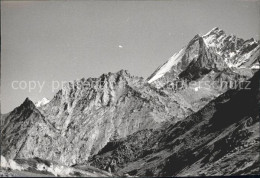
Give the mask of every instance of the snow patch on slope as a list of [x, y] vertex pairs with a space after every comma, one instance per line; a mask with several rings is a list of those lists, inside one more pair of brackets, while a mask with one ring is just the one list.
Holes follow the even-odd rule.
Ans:
[[7, 159], [3, 156], [1, 154], [1, 167], [4, 168], [9, 168], [13, 170], [18, 170], [20, 171], [26, 169], [15, 162], [15, 161], [11, 159]]
[[204, 42], [205, 43], [207, 47], [216, 47], [216, 43], [213, 42], [215, 38], [214, 36], [209, 36], [211, 37], [203, 38]]
[[236, 66], [239, 67], [243, 66], [248, 67], [252, 66], [256, 60], [258, 57], [259, 59], [260, 51], [260, 46], [258, 46], [251, 51], [245, 54], [238, 59], [237, 60]]
[[47, 98], [43, 98], [43, 99], [37, 102], [36, 102], [35, 106], [37, 107], [41, 107], [41, 106], [45, 105], [50, 102]]
[[178, 64], [178, 63], [181, 59], [183, 56], [185, 52], [185, 51], [184, 47], [183, 49], [179, 51], [180, 52], [174, 54], [165, 64], [161, 67], [160, 68], [156, 73], [148, 82], [149, 83], [151, 83], [156, 80], [160, 78], [164, 75], [169, 71], [170, 71], [173, 66]]
[[210, 35], [213, 31], [219, 30], [219, 28], [218, 27], [214, 27], [214, 28], [204, 35], [202, 36], [206, 36]]
[[250, 68], [252, 69], [260, 69], [260, 65], [258, 64], [259, 65], [255, 65]]

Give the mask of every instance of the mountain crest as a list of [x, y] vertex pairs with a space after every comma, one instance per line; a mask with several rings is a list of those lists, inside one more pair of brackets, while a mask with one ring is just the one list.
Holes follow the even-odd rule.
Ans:
[[32, 109], [36, 108], [35, 104], [27, 97], [24, 101], [19, 107], [19, 108], [23, 108]]
[[36, 109], [36, 107], [34, 103], [27, 97], [21, 105], [14, 109], [11, 113], [18, 113], [26, 111], [30, 111], [30, 112]]
[[218, 27], [214, 27], [214, 28], [204, 35], [202, 36], [204, 37], [212, 35], [218, 35], [225, 34], [225, 32], [221, 29]]

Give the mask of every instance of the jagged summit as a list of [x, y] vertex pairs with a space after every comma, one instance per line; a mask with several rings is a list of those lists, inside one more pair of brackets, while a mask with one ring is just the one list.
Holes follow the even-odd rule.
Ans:
[[[235, 35], [231, 34], [232, 35], [227, 34], [221, 29], [217, 27], [218, 28], [214, 28], [210, 31], [204, 35], [202, 36], [205, 42], [208, 47], [216, 47], [220, 48], [227, 45], [230, 46], [229, 43], [233, 42], [235, 44], [232, 46], [232, 50], [236, 50], [240, 47], [239, 44], [243, 43], [244, 40], [236, 37]], [[226, 44], [223, 44], [224, 43]]]
[[14, 110], [9, 113], [14, 114], [16, 114], [26, 112], [30, 112], [34, 111], [38, 112], [38, 111], [35, 105], [32, 100], [29, 99], [29, 97], [27, 97], [22, 104], [14, 109]]
[[[222, 35], [228, 37], [233, 37], [231, 38], [237, 37], [237, 35], [230, 33], [232, 34], [227, 34], [224, 30], [218, 27], [214, 27], [214, 28], [210, 30], [210, 31], [203, 35], [200, 35], [204, 38], [206, 38], [210, 36], [218, 36], [218, 37]], [[253, 38], [251, 38], [247, 40], [253, 41], [257, 43], [258, 43], [258, 41], [252, 37]]]
[[215, 27], [212, 29], [204, 35], [201, 36], [204, 37], [215, 34], [224, 34], [225, 32], [221, 29], [219, 27]]
[[35, 105], [29, 98], [28, 96], [24, 101], [19, 107], [20, 108], [28, 108], [32, 109], [35, 108]]
[[122, 69], [117, 72], [115, 73], [122, 75], [131, 75], [128, 70]]
[[222, 30], [218, 29], [214, 29], [210, 31], [210, 32], [203, 36], [204, 41], [208, 48], [212, 48], [215, 52], [216, 54], [220, 55], [227, 64], [229, 67], [242, 68], [259, 68], [258, 55], [259, 57], [259, 42], [253, 38], [251, 38], [247, 40], [245, 40], [236, 36], [232, 34], [231, 35], [227, 34]]

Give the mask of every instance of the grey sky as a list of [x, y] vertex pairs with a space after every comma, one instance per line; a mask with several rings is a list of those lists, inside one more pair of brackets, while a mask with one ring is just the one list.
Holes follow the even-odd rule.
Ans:
[[[51, 99], [54, 94], [51, 90], [51, 81], [71, 80], [86, 77], [99, 77], [102, 73], [115, 72], [126, 68], [131, 74], [140, 76], [147, 77], [160, 65], [187, 43], [197, 34], [204, 34], [214, 27], [218, 26], [225, 31], [246, 39], [253, 37], [259, 40], [259, 2], [251, 0], [247, 1], [235, 0], [196, 0], [146, 1], [74, 1], [25, 1], [19, 2], [11, 1], [1, 1], [2, 49], [1, 81], [2, 103], [2, 113], [8, 112], [19, 105], [27, 96], [35, 101], [39, 100], [44, 97]], [[45, 81], [43, 91], [39, 93], [39, 87], [33, 91], [12, 89], [12, 81], [30, 81], [35, 80], [41, 82]]]

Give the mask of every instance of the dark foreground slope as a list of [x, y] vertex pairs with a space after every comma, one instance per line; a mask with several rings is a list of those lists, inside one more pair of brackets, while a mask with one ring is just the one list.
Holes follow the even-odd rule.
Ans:
[[198, 112], [175, 124], [169, 125], [155, 131], [149, 130], [140, 131], [124, 139], [117, 142], [110, 142], [107, 146], [91, 159], [91, 165], [105, 169], [110, 169], [120, 175], [126, 174], [144, 176], [186, 176], [190, 175], [194, 176], [199, 175], [235, 175], [260, 174], [259, 167], [259, 124], [260, 102], [260, 86], [259, 88], [260, 75], [259, 70], [250, 81], [249, 89], [242, 89], [230, 90], [208, 104]]

